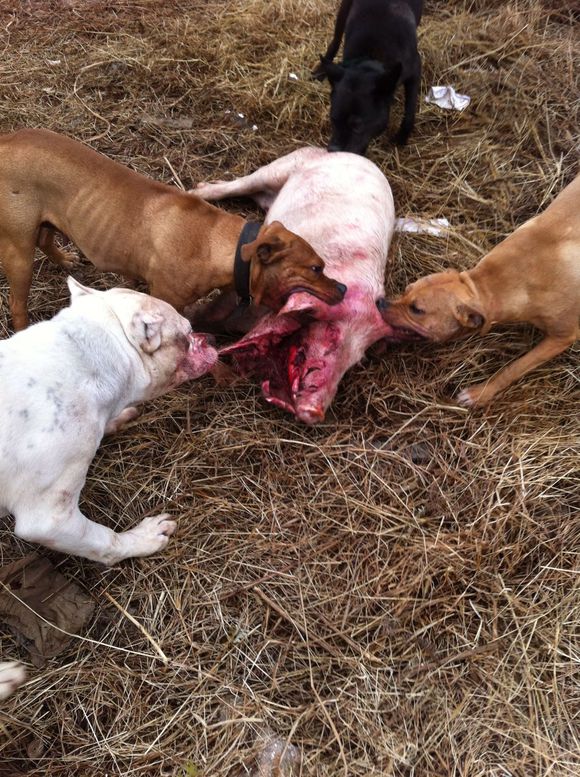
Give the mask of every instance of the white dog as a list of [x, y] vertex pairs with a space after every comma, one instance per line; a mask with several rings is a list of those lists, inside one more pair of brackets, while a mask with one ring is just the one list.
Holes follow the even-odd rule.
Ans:
[[[345, 371], [359, 361], [372, 343], [391, 334], [392, 330], [383, 320], [377, 307], [384, 299], [384, 280], [387, 257], [395, 220], [392, 194], [385, 176], [372, 162], [358, 155], [342, 152], [330, 153], [322, 149], [310, 147], [297, 150], [238, 180], [199, 184], [192, 192], [208, 201], [248, 194], [267, 211], [266, 223], [276, 219], [307, 241], [324, 260], [328, 273], [348, 287], [343, 302], [331, 307], [307, 293], [294, 293], [277, 316], [267, 315], [247, 337], [222, 351], [234, 355], [241, 372], [259, 376], [266, 400], [291, 412], [306, 423], [316, 423], [322, 420]], [[307, 312], [312, 318], [297, 330], [296, 318]]]
[[33, 326], [0, 343], [0, 514], [8, 512], [15, 517], [15, 532], [19, 537], [61, 551], [111, 565], [129, 557], [147, 556], [164, 548], [176, 525], [164, 514], [146, 518], [134, 528], [119, 534], [86, 518], [79, 510], [78, 499], [91, 461], [104, 434], [112, 432], [137, 415], [135, 404], [161, 395], [189, 379], [199, 377], [214, 365], [218, 355], [203, 336], [191, 334], [191, 325], [167, 303], [125, 288], [102, 292], [85, 288], [69, 277], [72, 304], [50, 320]]

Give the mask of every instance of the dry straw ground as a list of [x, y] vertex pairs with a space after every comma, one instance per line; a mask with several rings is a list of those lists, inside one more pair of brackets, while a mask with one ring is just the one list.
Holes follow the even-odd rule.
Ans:
[[[263, 404], [253, 384], [217, 387], [209, 377], [145, 407], [143, 418], [103, 444], [89, 472], [82, 505], [93, 519], [124, 529], [161, 506], [180, 516], [178, 534], [165, 554], [103, 570], [93, 562], [50, 556], [95, 599], [97, 615], [86, 636], [39, 672], [0, 710], [0, 775], [112, 775], [288, 775], [291, 760], [295, 774], [361, 777], [416, 775], [570, 776], [580, 774], [579, 387], [577, 347], [513, 387], [488, 410], [470, 413], [449, 401], [456, 388], [481, 379], [531, 345], [538, 333], [517, 327], [449, 347], [394, 347], [383, 360], [361, 364], [346, 377], [325, 423], [312, 430]], [[305, 143], [323, 143], [328, 136], [326, 88], [307, 77], [332, 28], [335, 0], [176, 0], [129, 2], [65, 0], [3, 0], [0, 10], [0, 130], [34, 125], [66, 132], [136, 169], [172, 183], [241, 174]], [[402, 235], [394, 241], [386, 287], [394, 291], [419, 274], [449, 265], [464, 267], [548, 202], [577, 170], [579, 24], [566, 2], [428, 1], [420, 38], [424, 67], [423, 93], [431, 83], [451, 83], [474, 99], [466, 114], [446, 114], [421, 103], [416, 133], [406, 149], [394, 149], [384, 137], [369, 153], [392, 183], [398, 215], [446, 216], [454, 227], [448, 238]], [[48, 318], [66, 302], [65, 276], [39, 257], [31, 302], [34, 319]], [[30, 549], [12, 536], [6, 522], [1, 545], [4, 564]], [[116, 283], [83, 261], [76, 276], [103, 288]], [[25, 656], [11, 634], [0, 629], [2, 656]], [[1, 281], [0, 335], [8, 336], [5, 282]], [[287, 750], [266, 762], [276, 736]], [[251, 212], [246, 202], [226, 205]]]

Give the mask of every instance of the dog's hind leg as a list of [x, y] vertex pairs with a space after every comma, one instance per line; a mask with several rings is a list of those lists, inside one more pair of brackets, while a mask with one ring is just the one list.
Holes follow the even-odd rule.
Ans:
[[67, 270], [73, 269], [76, 263], [74, 255], [64, 251], [55, 245], [54, 241], [55, 235], [55, 231], [53, 227], [48, 225], [43, 225], [40, 227], [37, 244], [41, 251], [56, 264]]
[[321, 149], [311, 147], [299, 149], [282, 157], [246, 176], [241, 177], [232, 181], [221, 181], [201, 183], [194, 189], [189, 192], [206, 200], [213, 201], [231, 197], [250, 196], [265, 210], [269, 208], [278, 193], [294, 170], [308, 159], [326, 152]]
[[3, 267], [9, 286], [9, 305], [12, 322], [15, 331], [25, 329], [29, 324], [28, 307], [28, 298], [32, 281], [33, 271], [34, 246], [17, 245], [10, 238], [0, 237], [0, 262]]

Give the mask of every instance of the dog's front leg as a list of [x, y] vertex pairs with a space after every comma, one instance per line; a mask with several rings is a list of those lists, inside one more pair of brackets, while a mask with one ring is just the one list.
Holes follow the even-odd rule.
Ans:
[[473, 407], [487, 404], [501, 391], [535, 368], [566, 350], [576, 339], [575, 335], [566, 338], [547, 335], [539, 344], [526, 354], [494, 375], [489, 381], [474, 385], [460, 392], [457, 398], [459, 404]]
[[414, 74], [404, 81], [404, 116], [400, 128], [395, 137], [395, 143], [399, 145], [405, 145], [414, 127], [420, 82], [421, 67], [419, 62], [416, 67]]
[[133, 529], [119, 533], [92, 521], [83, 515], [78, 506], [67, 491], [60, 490], [52, 497], [36, 505], [29, 505], [15, 514], [15, 532], [20, 538], [40, 544], [60, 552], [80, 556], [109, 565], [115, 564], [126, 558], [146, 556], [162, 550], [175, 530], [176, 524], [165, 514], [145, 518]]

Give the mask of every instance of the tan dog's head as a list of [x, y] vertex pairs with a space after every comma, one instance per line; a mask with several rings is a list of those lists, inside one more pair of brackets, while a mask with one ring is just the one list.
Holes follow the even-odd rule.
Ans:
[[437, 342], [442, 342], [460, 337], [485, 328], [486, 320], [474, 284], [466, 273], [460, 273], [454, 269], [424, 277], [409, 285], [400, 297], [391, 301], [383, 300], [379, 307], [383, 318], [394, 330], [393, 339], [410, 340], [424, 339]]
[[324, 275], [324, 262], [304, 239], [286, 229], [280, 222], [275, 221], [262, 227], [256, 240], [243, 246], [240, 253], [244, 262], [251, 262], [250, 279], [250, 292], [256, 305], [265, 306], [277, 312], [283, 307], [290, 295], [298, 291], [310, 293], [329, 305], [334, 305], [342, 301], [346, 292], [346, 286]]

